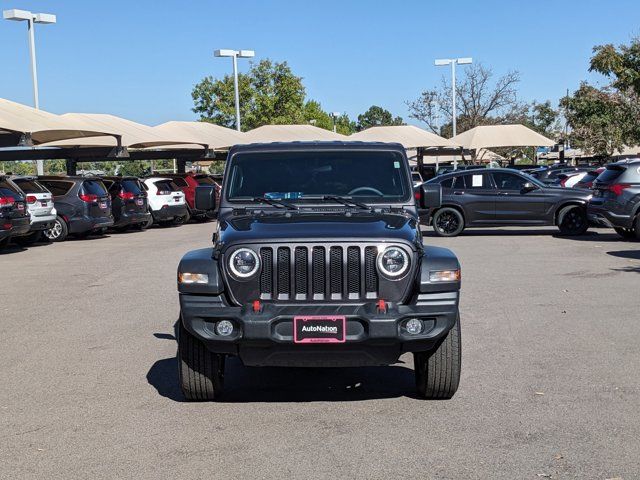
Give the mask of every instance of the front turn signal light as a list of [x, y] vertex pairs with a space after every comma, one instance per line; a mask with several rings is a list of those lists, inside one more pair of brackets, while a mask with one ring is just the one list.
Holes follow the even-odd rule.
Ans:
[[432, 271], [431, 270], [429, 278], [431, 282], [455, 282], [461, 280], [461, 272], [459, 269], [457, 270]]
[[178, 282], [181, 284], [208, 284], [208, 274], [194, 273], [180, 272], [178, 275]]

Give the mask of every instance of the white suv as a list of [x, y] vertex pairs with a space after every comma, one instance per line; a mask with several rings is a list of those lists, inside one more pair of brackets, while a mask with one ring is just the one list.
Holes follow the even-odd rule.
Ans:
[[150, 177], [143, 180], [143, 185], [148, 195], [148, 202], [151, 215], [148, 226], [154, 223], [165, 224], [171, 223], [178, 224], [186, 223], [189, 219], [189, 214], [185, 198], [185, 194], [178, 188], [170, 178], [158, 177]]
[[22, 176], [12, 178], [12, 181], [24, 192], [28, 211], [30, 215], [30, 228], [29, 232], [26, 236], [13, 238], [18, 243], [35, 243], [41, 239], [43, 231], [52, 228], [56, 219], [57, 214], [51, 192], [38, 182], [35, 177]]

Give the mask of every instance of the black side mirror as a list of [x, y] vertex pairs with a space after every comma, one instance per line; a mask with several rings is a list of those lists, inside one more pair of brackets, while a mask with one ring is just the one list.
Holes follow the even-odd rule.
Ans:
[[435, 208], [439, 208], [442, 204], [442, 186], [438, 183], [425, 183], [420, 186], [420, 208], [425, 209]]
[[195, 190], [195, 209], [205, 211], [215, 210], [216, 206], [216, 201], [215, 188], [212, 186], [197, 186]]
[[526, 193], [537, 189], [537, 186], [531, 182], [526, 182], [523, 186], [521, 191], [523, 192], [521, 193]]

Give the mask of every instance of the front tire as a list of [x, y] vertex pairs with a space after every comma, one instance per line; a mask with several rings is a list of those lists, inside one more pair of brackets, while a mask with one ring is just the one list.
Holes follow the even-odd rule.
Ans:
[[178, 362], [180, 387], [186, 399], [190, 401], [209, 401], [218, 399], [222, 393], [224, 381], [224, 356], [210, 352], [201, 341], [196, 338], [183, 327], [182, 320], [179, 320], [178, 335]]
[[465, 226], [464, 218], [461, 212], [454, 208], [449, 207], [445, 207], [436, 211], [433, 216], [432, 223], [435, 232], [438, 236], [447, 237], [454, 237], [460, 234], [464, 230]]
[[460, 320], [458, 315], [454, 326], [436, 349], [428, 352], [420, 352], [414, 353], [414, 365], [417, 390], [421, 397], [428, 399], [451, 399], [456, 392], [459, 385], [461, 369], [461, 339]]
[[579, 206], [571, 205], [563, 208], [558, 215], [558, 227], [562, 235], [571, 236], [582, 235], [588, 230], [588, 223], [586, 213], [584, 208]]
[[57, 216], [52, 228], [44, 231], [44, 235], [49, 241], [54, 242], [59, 242], [63, 241], [67, 238], [68, 234], [68, 227], [66, 223], [62, 217]]

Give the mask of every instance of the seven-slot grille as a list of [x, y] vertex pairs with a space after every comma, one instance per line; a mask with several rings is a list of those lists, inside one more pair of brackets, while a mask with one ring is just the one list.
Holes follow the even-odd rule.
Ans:
[[285, 246], [259, 247], [259, 253], [262, 265], [260, 276], [260, 298], [267, 300], [356, 300], [377, 297], [378, 285], [378, 273], [376, 268], [377, 246], [335, 245], [333, 246], [299, 246], [289, 247]]

